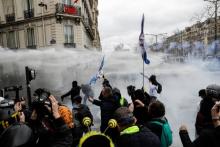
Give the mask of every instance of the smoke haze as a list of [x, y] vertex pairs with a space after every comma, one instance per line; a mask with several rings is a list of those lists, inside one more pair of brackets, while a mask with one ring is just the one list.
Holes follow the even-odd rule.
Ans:
[[[42, 50], [28, 50], [14, 51], [0, 48], [0, 53], [0, 89], [6, 86], [21, 85], [25, 88], [25, 65], [37, 71], [37, 76], [35, 80], [31, 81], [32, 89], [32, 93], [37, 88], [47, 88], [58, 97], [68, 91], [71, 87], [71, 83], [74, 79], [78, 81], [79, 85], [88, 83], [90, 79], [97, 71], [101, 61], [103, 54], [99, 52], [86, 50], [72, 50], [51, 48]], [[198, 102], [201, 100], [198, 96], [198, 91], [210, 84], [218, 84], [220, 81], [218, 70], [212, 70], [210, 71], [208, 67], [214, 67], [214, 63], [208, 63], [198, 60], [189, 61], [185, 63], [169, 63], [163, 62], [166, 54], [160, 53], [149, 53], [148, 56], [151, 61], [151, 65], [145, 65], [145, 74], [148, 76], [155, 74], [159, 82], [163, 85], [163, 89], [162, 93], [158, 99], [165, 103], [166, 109], [166, 115], [172, 127], [174, 135], [174, 142], [173, 146], [181, 146], [180, 140], [178, 134], [178, 129], [181, 124], [187, 124], [192, 140], [194, 137], [194, 129], [195, 115], [197, 110]], [[113, 52], [106, 54], [106, 57], [103, 69], [105, 75], [110, 82], [112, 86], [120, 89], [123, 96], [127, 97], [130, 102], [130, 99], [127, 94], [126, 87], [129, 85], [135, 85], [137, 89], [142, 87], [142, 77], [139, 72], [142, 72], [142, 59], [140, 54], [132, 51], [122, 51], [120, 52]], [[102, 81], [98, 80], [96, 84], [92, 86], [96, 97], [99, 95]], [[93, 114], [96, 118], [95, 123], [100, 121], [100, 116], [97, 115], [98, 107], [89, 105], [91, 107]], [[145, 78], [145, 90], [148, 90], [149, 81]], [[23, 91], [24, 95], [26, 96], [25, 90]], [[65, 104], [70, 101], [65, 100]]]

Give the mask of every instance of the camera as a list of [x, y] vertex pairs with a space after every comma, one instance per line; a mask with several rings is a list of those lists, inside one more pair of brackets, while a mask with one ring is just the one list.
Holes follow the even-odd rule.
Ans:
[[35, 97], [33, 101], [35, 103], [46, 105], [50, 105], [48, 106], [52, 105], [50, 104], [49, 95], [50, 97], [51, 93], [45, 89], [41, 88], [40, 88], [36, 90], [35, 89], [34, 95]]
[[29, 82], [35, 79], [36, 77], [36, 71], [35, 70], [30, 68], [26, 66], [25, 68], [26, 74], [26, 80]]
[[6, 98], [5, 92], [15, 92], [15, 102], [21, 101], [19, 97], [19, 92], [23, 89], [22, 86], [21, 86], [15, 85], [17, 86], [11, 86], [5, 87], [2, 89], [0, 91], [1, 96]]
[[212, 84], [210, 86], [209, 84], [206, 88], [206, 93], [207, 97], [212, 98], [214, 100], [218, 100], [219, 102], [220, 98], [220, 85]]
[[129, 96], [133, 96], [135, 91], [135, 86], [131, 85], [127, 86], [127, 91]]
[[13, 108], [14, 106], [14, 101], [12, 100], [8, 100], [2, 97], [0, 97], [0, 107], [1, 109], [6, 108]]
[[4, 90], [6, 92], [13, 91], [17, 91], [22, 90], [22, 86], [19, 86], [15, 85], [17, 86], [13, 86], [5, 87]]
[[[32, 103], [31, 104], [31, 108], [34, 110], [36, 110], [37, 115], [39, 119], [40, 120], [46, 118], [52, 119], [50, 118], [52, 118], [52, 114], [48, 108], [49, 107], [50, 109], [51, 107], [51, 103], [49, 99], [49, 97], [51, 94], [50, 92], [45, 89], [41, 88], [40, 88], [36, 90], [35, 89], [34, 96], [35, 96]], [[48, 107], [46, 107], [47, 105]]]

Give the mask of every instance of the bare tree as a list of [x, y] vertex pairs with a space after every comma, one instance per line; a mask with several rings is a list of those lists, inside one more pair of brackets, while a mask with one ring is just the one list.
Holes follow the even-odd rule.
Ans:
[[[193, 16], [190, 20], [190, 21], [195, 22], [201, 22], [209, 18], [210, 18], [214, 17], [215, 13], [215, 9], [213, 4], [208, 3], [203, 9], [201, 12], [195, 12]], [[220, 5], [218, 5], [218, 9], [220, 6]]]

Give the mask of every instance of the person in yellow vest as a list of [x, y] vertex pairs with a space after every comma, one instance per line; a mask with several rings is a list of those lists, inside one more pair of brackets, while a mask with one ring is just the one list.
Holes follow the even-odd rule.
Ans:
[[158, 137], [147, 128], [145, 127], [141, 127], [136, 125], [136, 119], [127, 107], [119, 107], [115, 112], [114, 118], [115, 118], [118, 124], [118, 129], [120, 132], [120, 137], [118, 137], [116, 141], [116, 145], [120, 147], [145, 147], [147, 144], [147, 147], [160, 147], [160, 141]]
[[[13, 100], [8, 100], [1, 97], [0, 98], [0, 134], [11, 125], [17, 122], [25, 122], [25, 118], [24, 113], [19, 111], [18, 107], [21, 107], [21, 103], [16, 103], [15, 106]], [[13, 107], [14, 105], [14, 109], [13, 111]]]
[[121, 107], [128, 107], [128, 102], [126, 98], [122, 96], [120, 90], [117, 88], [113, 88], [112, 91], [113, 95], [117, 102], [120, 108]]

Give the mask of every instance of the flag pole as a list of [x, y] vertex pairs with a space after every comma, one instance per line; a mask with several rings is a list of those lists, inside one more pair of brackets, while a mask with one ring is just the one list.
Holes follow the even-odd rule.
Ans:
[[143, 91], [144, 89], [144, 74], [145, 76], [144, 69], [144, 59], [143, 62]]

